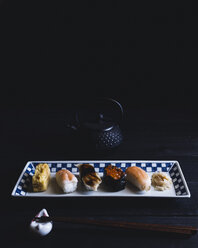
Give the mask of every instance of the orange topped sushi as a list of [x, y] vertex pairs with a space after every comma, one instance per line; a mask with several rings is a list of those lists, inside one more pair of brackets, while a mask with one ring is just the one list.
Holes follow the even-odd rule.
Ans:
[[106, 166], [104, 170], [104, 176], [103, 180], [106, 186], [112, 191], [119, 191], [124, 189], [126, 184], [125, 174], [122, 170], [122, 169], [117, 167], [110, 164], [111, 165]]
[[57, 171], [56, 174], [56, 179], [57, 183], [62, 189], [65, 193], [70, 193], [76, 190], [78, 181], [76, 177], [68, 170], [64, 169]]

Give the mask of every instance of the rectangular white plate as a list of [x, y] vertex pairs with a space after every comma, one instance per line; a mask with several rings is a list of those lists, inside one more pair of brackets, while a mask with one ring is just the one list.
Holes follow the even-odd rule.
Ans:
[[[97, 160], [93, 161], [88, 160], [86, 161], [29, 161], [24, 168], [12, 192], [12, 196], [23, 197], [151, 197], [190, 198], [190, 193], [187, 184], [184, 177], [178, 161], [134, 161], [128, 160], [120, 161], [122, 160], [112, 161], [101, 161]], [[75, 192], [68, 194], [63, 193], [56, 183], [55, 176], [56, 172], [61, 169], [65, 168], [69, 170], [78, 177], [79, 173], [77, 168], [75, 165], [80, 163], [88, 163], [94, 166], [96, 173], [97, 171], [102, 178], [103, 175], [104, 167], [109, 164], [115, 165], [125, 171], [127, 167], [133, 166], [137, 166], [145, 170], [151, 178], [153, 173], [157, 171], [161, 171], [168, 174], [172, 180], [173, 184], [171, 189], [163, 191], [156, 191], [152, 186], [150, 191], [146, 192], [140, 192], [128, 182], [124, 190], [116, 192], [108, 192], [100, 185], [97, 192], [93, 191], [88, 191], [84, 188], [79, 180], [77, 189]], [[40, 163], [48, 163], [51, 173], [51, 179], [48, 188], [45, 192], [31, 192], [31, 179], [34, 173], [35, 167]]]

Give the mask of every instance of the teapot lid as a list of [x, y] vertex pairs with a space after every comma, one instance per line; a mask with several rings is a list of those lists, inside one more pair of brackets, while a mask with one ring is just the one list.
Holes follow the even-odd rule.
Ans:
[[105, 118], [104, 118], [103, 114], [99, 114], [99, 118], [95, 120], [86, 121], [82, 124], [83, 126], [84, 127], [88, 129], [94, 130], [107, 131], [111, 130], [115, 124], [114, 122], [109, 119]]

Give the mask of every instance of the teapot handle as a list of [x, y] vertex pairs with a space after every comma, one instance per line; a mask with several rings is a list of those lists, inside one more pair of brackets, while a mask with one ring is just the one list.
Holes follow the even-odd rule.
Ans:
[[110, 98], [104, 98], [107, 100], [111, 101], [111, 102], [116, 104], [119, 108], [121, 113], [121, 118], [120, 118], [122, 121], [123, 117], [123, 112], [124, 114], [123, 108], [121, 104], [121, 103], [114, 99]]
[[[98, 97], [97, 100], [101, 100], [99, 101], [103, 100], [111, 102], [119, 107], [120, 113], [120, 122], [123, 118], [123, 108], [121, 104], [121, 103], [114, 99], [106, 97]], [[80, 119], [79, 114], [77, 111], [75, 114], [75, 120], [77, 125], [80, 125]], [[99, 117], [100, 115], [102, 113], [99, 113]]]
[[106, 97], [102, 97], [98, 99], [101, 100], [105, 100], [111, 102], [119, 107], [120, 113], [120, 121], [122, 121], [123, 117], [123, 112], [124, 114], [123, 108], [121, 104], [121, 103], [114, 99]]

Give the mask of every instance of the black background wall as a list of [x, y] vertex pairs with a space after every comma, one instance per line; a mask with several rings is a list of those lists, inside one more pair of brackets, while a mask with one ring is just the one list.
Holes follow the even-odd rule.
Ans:
[[63, 108], [91, 96], [109, 96], [117, 99], [127, 106], [134, 108], [177, 108], [196, 111], [196, 104], [198, 100], [196, 87], [198, 78], [197, 71], [198, 40], [197, 36], [198, 8], [196, 1], [87, 1], [23, 1], [1, 0], [0, 4], [1, 10], [0, 15], [1, 57], [2, 61], [0, 78], [1, 82], [1, 108]]

